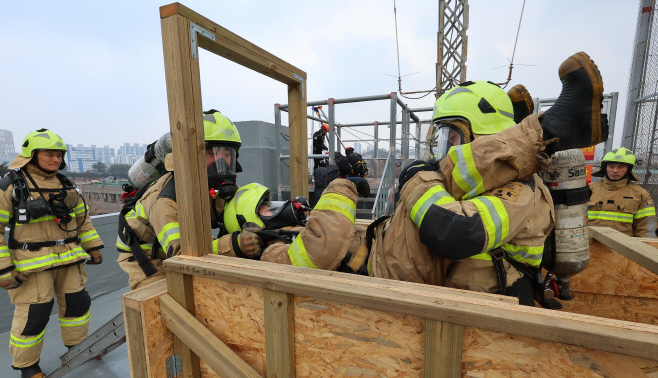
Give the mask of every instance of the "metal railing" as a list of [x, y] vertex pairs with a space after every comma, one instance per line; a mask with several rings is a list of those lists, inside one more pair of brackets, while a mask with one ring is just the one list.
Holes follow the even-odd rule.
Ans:
[[[377, 219], [384, 215], [388, 215], [389, 208], [388, 207], [389, 202], [389, 197], [391, 194], [391, 186], [388, 182], [390, 178], [386, 176], [388, 172], [387, 168], [391, 160], [392, 151], [389, 151], [384, 168], [384, 172], [381, 178], [375, 198], [372, 210], [371, 212], [373, 219]], [[393, 184], [394, 186], [394, 180], [392, 180]]]

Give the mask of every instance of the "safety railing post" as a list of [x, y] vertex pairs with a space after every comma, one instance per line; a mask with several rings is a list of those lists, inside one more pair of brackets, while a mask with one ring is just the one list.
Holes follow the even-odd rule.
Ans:
[[282, 195], [283, 190], [282, 167], [281, 168], [282, 163], [281, 158], [282, 154], [281, 137], [281, 113], [280, 104], [276, 103], [275, 106], [275, 132], [276, 154], [278, 161], [276, 165], [277, 177], [276, 185], [277, 197], [279, 201], [283, 200]]
[[[396, 151], [396, 147], [397, 105], [397, 93], [392, 91], [391, 96], [390, 119], [390, 146], [391, 156], [389, 160], [388, 169], [386, 173], [387, 177], [387, 189], [389, 189], [389, 195], [393, 193], [391, 190], [394, 186], [395, 180], [395, 171]], [[391, 209], [387, 209], [387, 212], [393, 210]]]
[[335, 137], [335, 129], [334, 131], [335, 123], [335, 101], [333, 98], [329, 98], [327, 102], [328, 102], [328, 109], [329, 143], [329, 165], [334, 163], [336, 147], [335, 142], [336, 138]]
[[379, 137], [379, 122], [375, 122], [374, 127], [374, 174], [376, 179], [379, 178], [379, 155], [378, 151], [379, 151], [378, 145]]
[[421, 134], [421, 124], [420, 119], [416, 124], [416, 140], [415, 155], [415, 159], [413, 160], [420, 160], [420, 154]]

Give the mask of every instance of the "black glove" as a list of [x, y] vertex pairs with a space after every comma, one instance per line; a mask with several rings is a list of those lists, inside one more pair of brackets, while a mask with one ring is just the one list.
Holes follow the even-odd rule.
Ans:
[[370, 186], [367, 180], [366, 179], [362, 179], [355, 183], [356, 189], [360, 196], [367, 198], [370, 196]]

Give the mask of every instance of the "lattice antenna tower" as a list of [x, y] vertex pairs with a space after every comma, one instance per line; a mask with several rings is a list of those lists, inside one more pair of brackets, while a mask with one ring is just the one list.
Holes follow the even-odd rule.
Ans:
[[633, 55], [630, 72], [626, 111], [621, 145], [634, 151], [638, 161], [633, 171], [640, 177], [639, 183], [648, 190], [655, 200], [658, 196], [658, 176], [655, 172], [658, 168], [658, 37], [658, 16], [656, 8], [656, 0], [640, 0]]
[[466, 80], [467, 38], [466, 32], [468, 28], [469, 10], [468, 0], [439, 0], [439, 6], [438, 49], [438, 53], [436, 69], [436, 98], [451, 88]]

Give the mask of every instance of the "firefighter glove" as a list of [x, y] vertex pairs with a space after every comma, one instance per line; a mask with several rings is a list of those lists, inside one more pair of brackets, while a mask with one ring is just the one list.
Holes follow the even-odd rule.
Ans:
[[263, 230], [255, 224], [247, 221], [244, 225], [242, 230], [238, 236], [238, 245], [243, 254], [248, 258], [257, 258], [261, 255], [263, 243], [261, 239], [256, 233]]
[[103, 261], [103, 257], [100, 251], [101, 250], [94, 250], [87, 253], [92, 257], [85, 263], [88, 265], [98, 265], [102, 263]]
[[3, 289], [8, 290], [17, 288], [22, 285], [23, 282], [27, 280], [25, 276], [15, 271], [11, 271], [8, 276], [0, 281], [0, 285]]

